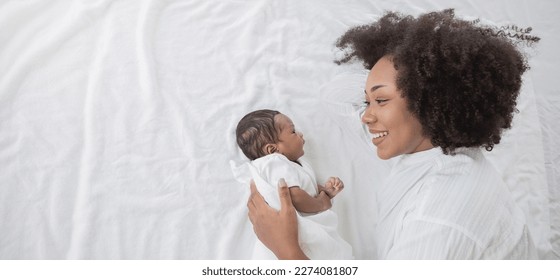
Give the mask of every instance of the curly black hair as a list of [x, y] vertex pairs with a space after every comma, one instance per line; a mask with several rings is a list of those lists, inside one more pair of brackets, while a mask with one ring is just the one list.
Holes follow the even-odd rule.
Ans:
[[281, 113], [278, 111], [266, 109], [254, 111], [244, 116], [239, 122], [236, 129], [236, 140], [238, 145], [242, 151], [250, 160], [254, 160], [268, 154], [264, 151], [265, 144], [276, 143], [280, 140], [279, 139], [280, 128], [276, 126], [274, 118], [277, 115]]
[[541, 38], [529, 35], [531, 28], [523, 29], [513, 26], [499, 28], [481, 25], [478, 20], [468, 21], [456, 18], [452, 9], [422, 14], [416, 18], [389, 11], [376, 22], [352, 28], [338, 39], [336, 46], [345, 52], [344, 58], [334, 61], [338, 64], [350, 62], [356, 58], [362, 61], [365, 68], [370, 70], [379, 59], [385, 56], [391, 58], [397, 71], [397, 87], [407, 102], [409, 111], [416, 116], [422, 125], [424, 136], [430, 138], [434, 146], [439, 146], [445, 154], [453, 154], [455, 149], [461, 147], [483, 147], [489, 151], [500, 142], [502, 131], [511, 127], [514, 112], [516, 112], [516, 102], [522, 82], [522, 74], [529, 68], [524, 56], [518, 49], [518, 42], [535, 43]]

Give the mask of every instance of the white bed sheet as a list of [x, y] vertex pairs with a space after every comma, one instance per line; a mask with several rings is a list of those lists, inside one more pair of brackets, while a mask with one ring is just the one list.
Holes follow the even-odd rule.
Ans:
[[332, 208], [339, 214], [340, 234], [350, 242], [358, 259], [376, 259], [373, 232], [375, 224], [374, 188], [382, 182], [387, 163], [377, 159], [362, 131], [351, 105], [361, 94], [364, 71], [359, 64], [335, 66], [335, 39], [351, 26], [372, 22], [387, 9], [416, 14], [453, 7], [458, 15], [508, 25], [531, 26], [542, 41], [530, 52], [532, 68], [526, 77], [513, 129], [488, 157], [500, 171], [526, 214], [542, 258], [560, 257], [560, 116], [560, 93], [556, 83], [560, 29], [555, 18], [560, 12], [560, 4], [553, 1], [345, 1], [327, 0], [245, 1], [135, 1], [48, 1], [0, 1], [0, 179], [0, 259], [248, 259], [254, 239], [246, 214], [247, 187], [235, 182], [228, 161], [245, 160], [235, 143], [234, 130], [238, 120], [247, 112], [262, 108], [274, 108], [288, 114], [305, 134], [307, 157], [314, 167], [319, 181], [333, 175], [341, 177], [347, 186]]

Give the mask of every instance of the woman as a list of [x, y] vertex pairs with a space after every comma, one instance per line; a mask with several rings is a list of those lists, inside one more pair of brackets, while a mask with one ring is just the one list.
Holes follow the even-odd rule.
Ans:
[[[345, 33], [336, 44], [339, 48], [347, 50], [347, 55], [336, 63], [346, 63], [356, 58], [362, 61], [367, 69], [371, 69], [365, 85], [366, 109], [361, 121], [368, 127], [379, 158], [388, 159], [400, 156], [377, 196], [379, 215], [376, 237], [379, 257], [389, 259], [525, 259], [536, 258], [536, 251], [527, 228], [523, 213], [518, 208], [498, 173], [482, 155], [480, 147], [489, 151], [500, 142], [502, 130], [510, 128], [523, 74], [528, 68], [524, 58], [508, 37], [513, 37], [526, 42], [537, 42], [539, 38], [528, 35], [530, 29], [511, 28], [498, 30], [455, 18], [453, 9], [440, 12], [428, 13], [415, 18], [389, 12], [373, 24], [353, 28]], [[306, 259], [297, 241], [297, 226], [289, 192], [280, 184], [281, 210], [278, 212], [268, 207], [253, 185], [248, 203], [249, 217], [260, 240], [280, 259]]]

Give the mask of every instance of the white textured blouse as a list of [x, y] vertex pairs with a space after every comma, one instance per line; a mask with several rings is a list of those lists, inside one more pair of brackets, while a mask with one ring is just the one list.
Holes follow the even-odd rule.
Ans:
[[379, 218], [377, 228], [378, 256], [382, 259], [532, 259], [537, 258], [536, 250], [528, 231], [523, 212], [517, 207], [508, 189], [498, 173], [486, 159], [479, 149], [471, 148], [458, 149], [455, 156], [442, 154], [441, 148], [434, 148], [426, 151], [405, 155], [398, 159], [384, 185], [378, 193]]

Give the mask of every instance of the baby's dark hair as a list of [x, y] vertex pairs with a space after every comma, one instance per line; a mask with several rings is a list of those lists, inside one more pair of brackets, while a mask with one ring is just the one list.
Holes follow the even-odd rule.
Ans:
[[276, 115], [281, 113], [278, 111], [264, 109], [251, 112], [244, 116], [239, 122], [236, 129], [236, 140], [238, 145], [242, 151], [251, 161], [266, 155], [267, 154], [264, 148], [267, 144], [277, 143], [279, 140], [279, 128], [276, 127], [274, 119]]
[[430, 138], [434, 146], [439, 146], [445, 154], [453, 153], [457, 147], [483, 147], [487, 150], [492, 150], [494, 145], [500, 143], [502, 131], [511, 127], [514, 112], [516, 112], [516, 102], [522, 82], [522, 74], [529, 68], [524, 57], [517, 48], [517, 42], [524, 42], [529, 45], [539, 41], [538, 37], [529, 35], [531, 28], [524, 29], [513, 26], [498, 28], [481, 25], [478, 20], [468, 21], [456, 18], [452, 9], [424, 14], [416, 18], [393, 12], [389, 12], [372, 24], [355, 27], [349, 30], [337, 40], [336, 46], [345, 52], [345, 56], [335, 62], [339, 64], [349, 62], [356, 58], [362, 61], [365, 68], [370, 70], [382, 56], [390, 58], [397, 70], [396, 85], [407, 102], [408, 109], [421, 123], [424, 136]]

